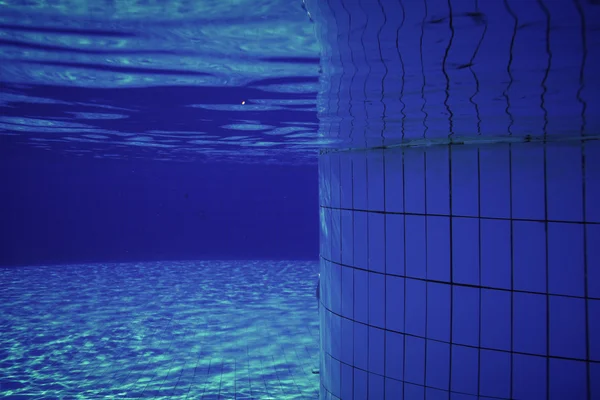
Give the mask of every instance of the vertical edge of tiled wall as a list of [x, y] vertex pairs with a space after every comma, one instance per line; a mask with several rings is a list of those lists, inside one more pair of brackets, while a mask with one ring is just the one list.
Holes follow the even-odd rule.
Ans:
[[321, 258], [322, 295], [321, 300], [321, 394], [323, 399], [395, 399], [432, 398], [463, 398], [591, 399], [600, 397], [600, 230], [600, 142], [562, 144], [522, 143], [361, 151], [322, 155], [319, 162], [321, 179], [329, 180], [321, 188], [337, 195], [322, 195], [321, 209], [338, 216], [325, 219], [325, 230], [337, 233], [324, 236]]
[[[600, 212], [600, 143], [577, 141], [582, 136], [598, 134], [597, 104], [600, 81], [595, 78], [600, 57], [595, 57], [599, 34], [600, 8], [591, 1], [491, 2], [400, 2], [393, 0], [306, 0], [321, 47], [321, 86], [317, 103], [321, 137], [344, 140], [346, 147], [369, 147], [423, 139], [443, 142], [454, 137], [525, 139], [530, 135], [546, 138], [568, 137], [572, 143], [498, 143], [490, 145], [438, 146], [322, 154], [320, 158], [321, 222], [321, 398], [364, 399], [463, 398], [600, 399]], [[573, 22], [558, 29], [548, 29], [563, 18]]]

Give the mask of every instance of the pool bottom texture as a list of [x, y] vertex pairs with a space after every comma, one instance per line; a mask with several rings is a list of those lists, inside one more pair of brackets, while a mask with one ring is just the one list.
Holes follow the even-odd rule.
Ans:
[[21, 399], [94, 399], [99, 398], [210, 399], [318, 399], [319, 375], [315, 373], [319, 362], [319, 327], [315, 291], [318, 262], [268, 261], [207, 261], [203, 262], [168, 262], [76, 265], [0, 268], [0, 398]]

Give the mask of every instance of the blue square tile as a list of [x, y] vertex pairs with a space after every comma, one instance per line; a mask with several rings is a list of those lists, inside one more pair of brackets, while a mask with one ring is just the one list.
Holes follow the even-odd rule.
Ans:
[[367, 325], [363, 325], [355, 322], [354, 327], [354, 366], [363, 370], [368, 370], [369, 349], [368, 344], [369, 344], [368, 337], [368, 329]]
[[371, 210], [384, 211], [384, 186], [385, 182], [384, 177], [383, 150], [380, 150], [367, 151], [367, 178], [368, 182], [367, 184], [368, 190], [367, 194], [368, 198], [368, 209]]
[[546, 317], [546, 296], [542, 295], [525, 293], [513, 293], [513, 350], [517, 352], [530, 353], [540, 355], [546, 355], [546, 346], [547, 342], [546, 337], [547, 332]]
[[385, 391], [384, 390], [384, 377], [373, 373], [369, 373], [369, 385], [368, 389], [369, 399], [383, 399]]
[[343, 267], [341, 270], [342, 275], [341, 278], [342, 279], [341, 286], [341, 312], [344, 317], [352, 319], [354, 318], [354, 269], [349, 267]]
[[385, 162], [385, 207], [387, 212], [404, 212], [404, 190], [403, 159], [401, 154], [393, 153], [386, 153]]
[[386, 378], [385, 381], [385, 399], [404, 400], [403, 393], [403, 383], [399, 381], [394, 379]]
[[346, 265], [354, 266], [354, 219], [353, 211], [347, 210], [341, 210], [340, 221], [341, 250], [341, 262]]
[[482, 289], [481, 294], [481, 346], [486, 348], [510, 351], [511, 341], [511, 329], [512, 325], [511, 316], [512, 311], [511, 296], [511, 292], [505, 291], [486, 289]]
[[354, 322], [345, 318], [341, 318], [341, 336], [337, 339], [340, 341], [341, 353], [339, 359], [344, 363], [351, 365], [353, 364], [354, 350]]
[[584, 266], [585, 262], [584, 247], [584, 225], [568, 223], [548, 223], [548, 293], [583, 297], [585, 290], [585, 281]]
[[481, 247], [480, 251], [481, 261], [481, 286], [496, 288], [511, 289], [512, 270], [511, 249], [511, 222], [500, 220], [484, 220], [480, 220], [481, 226]]
[[[404, 348], [405, 362], [403, 370], [404, 370], [404, 379], [405, 383], [411, 383], [419, 385], [424, 385], [425, 369], [425, 340], [423, 339], [411, 336], [405, 336], [405, 344]], [[405, 385], [405, 391], [409, 388]], [[405, 396], [408, 398], [412, 398], [407, 395]]]
[[586, 142], [584, 146], [585, 162], [585, 169], [586, 211], [585, 213], [586, 221], [600, 223], [600, 207], [597, 206], [600, 204], [600, 143], [596, 142]]
[[480, 395], [501, 398], [510, 398], [511, 384], [511, 357], [510, 353], [490, 350], [486, 350], [482, 349], [480, 356]]
[[507, 144], [495, 144], [492, 146], [482, 147], [480, 151], [480, 187], [481, 216], [496, 218], [510, 218], [510, 165], [509, 148]]
[[376, 374], [383, 375], [385, 366], [385, 352], [384, 331], [385, 330], [373, 327], [369, 327], [369, 353], [368, 370]]
[[529, 144], [525, 145], [512, 145], [512, 174], [511, 178], [512, 186], [512, 206], [513, 218], [544, 220], [545, 215], [544, 204], [544, 192], [545, 188], [544, 173], [544, 152], [542, 147], [536, 144]]
[[423, 386], [419, 385], [412, 384], [411, 382], [405, 382], [404, 385], [404, 398], [407, 399], [424, 399], [425, 397], [425, 389]]
[[427, 249], [426, 260], [426, 273], [427, 279], [450, 282], [450, 217], [426, 216]]
[[353, 379], [354, 389], [353, 393], [354, 399], [368, 399], [368, 393], [367, 389], [368, 385], [368, 373], [364, 371], [354, 368], [354, 374]]
[[319, 203], [321, 206], [330, 207], [331, 205], [331, 170], [330, 166], [331, 162], [331, 157], [320, 157], [318, 165], [319, 183]]
[[353, 209], [353, 199], [354, 183], [352, 171], [352, 161], [349, 154], [340, 155], [340, 174], [341, 190], [340, 197], [341, 207], [345, 209]]
[[352, 194], [353, 202], [353, 208], [357, 210], [367, 210], [368, 206], [367, 193], [368, 193], [367, 178], [367, 162], [365, 153], [361, 152], [349, 153], [352, 160], [352, 174], [353, 190]]
[[410, 149], [412, 150], [404, 152], [404, 200], [405, 212], [423, 214], [425, 211], [425, 163], [423, 151]]
[[404, 275], [405, 237], [404, 215], [394, 214], [387, 214], [385, 217], [385, 256], [386, 254], [385, 266], [387, 274]]
[[600, 362], [600, 300], [594, 300], [591, 299], [587, 300], [588, 323], [589, 353], [589, 358], [596, 362]]
[[352, 397], [354, 384], [353, 381], [353, 368], [350, 366], [345, 364], [341, 364], [341, 374], [340, 379], [341, 383], [340, 392], [340, 397], [343, 399], [351, 399]]
[[373, 213], [368, 213], [368, 270], [384, 273], [385, 271], [386, 247], [386, 237], [385, 218], [383, 214]]
[[339, 361], [334, 358], [331, 358], [330, 370], [331, 380], [329, 389], [330, 389], [332, 395], [338, 398], [341, 396], [341, 365]]
[[479, 289], [470, 287], [453, 286], [452, 317], [452, 339], [453, 343], [474, 346], [479, 346], [480, 310], [480, 296]]
[[550, 143], [546, 145], [546, 196], [548, 207], [548, 220], [571, 221], [579, 222], [583, 221], [583, 176], [582, 153], [580, 144]]
[[477, 219], [462, 218], [454, 218], [452, 226], [452, 245], [453, 249], [452, 256], [452, 262], [453, 282], [458, 283], [474, 285], [479, 285], [480, 279], [480, 270], [479, 253], [480, 245], [479, 222]]
[[327, 277], [328, 287], [328, 296], [325, 297], [330, 298], [330, 303], [326, 305], [330, 308], [333, 313], [339, 314], [341, 313], [342, 279], [342, 269], [348, 268], [333, 263], [329, 263], [329, 272]]
[[426, 216], [421, 216], [405, 215], [406, 233], [405, 237], [406, 267], [406, 276], [421, 278], [426, 278], [427, 269], [426, 256]]
[[373, 326], [381, 327], [381, 328], [385, 327], [386, 305], [386, 287], [385, 274], [369, 273], [369, 324]]
[[587, 243], [586, 250], [587, 281], [588, 295], [589, 297], [600, 298], [600, 246], [596, 245], [600, 242], [600, 225], [588, 225], [585, 226]]
[[386, 329], [400, 332], [404, 332], [404, 313], [405, 307], [404, 303], [405, 299], [405, 278], [396, 277], [387, 275], [386, 278], [386, 306], [385, 310], [386, 320]]
[[353, 240], [354, 262], [353, 266], [363, 269], [368, 269], [368, 230], [367, 213], [356, 211], [353, 214]]
[[341, 208], [341, 185], [340, 154], [333, 154], [328, 155], [329, 161], [328, 170], [329, 175], [330, 199], [330, 203], [329, 205], [333, 208]]
[[450, 373], [450, 344], [438, 342], [429, 339], [426, 343], [426, 386], [449, 391]]
[[330, 327], [329, 336], [331, 340], [330, 350], [331, 356], [337, 359], [341, 359], [342, 353], [342, 336], [344, 333], [341, 326], [342, 320], [340, 316], [329, 312], [331, 326]]
[[578, 361], [550, 358], [549, 388], [550, 400], [575, 399], [585, 399], [594, 397], [588, 397], [587, 386], [587, 377], [586, 362]]
[[450, 341], [451, 325], [451, 286], [447, 284], [427, 282], [427, 303], [426, 316], [427, 330], [426, 334], [427, 338], [448, 342]]
[[329, 214], [330, 218], [325, 241], [330, 243], [330, 248], [329, 259], [334, 262], [339, 263], [341, 262], [341, 234], [340, 230], [341, 222], [341, 211], [338, 209], [330, 209]]
[[368, 283], [368, 272], [356, 269], [354, 271], [354, 319], [359, 322], [368, 323], [368, 298], [369, 300], [368, 291], [369, 290]]
[[546, 237], [545, 224], [540, 222], [520, 221], [513, 221], [513, 266], [514, 288], [516, 290], [539, 292], [546, 292]]
[[589, 367], [590, 369], [590, 378], [589, 382], [590, 386], [590, 398], [595, 399], [600, 398], [600, 364], [596, 363], [591, 363]]
[[386, 353], [385, 366], [386, 376], [396, 379], [400, 381], [404, 379], [404, 340], [405, 338], [403, 334], [387, 331], [385, 332], [386, 348]]
[[[440, 147], [430, 148], [425, 151], [425, 166], [426, 190], [425, 194], [426, 200], [426, 209], [428, 214], [433, 214], [450, 215], [450, 174], [449, 151], [448, 147], [442, 146]], [[405, 174], [410, 170], [406, 169]], [[407, 194], [409, 193], [407, 187]]]
[[429, 400], [448, 400], [449, 395], [448, 391], [438, 389], [430, 387], [426, 387], [425, 389], [426, 393], [426, 399]]
[[406, 333], [421, 337], [425, 337], [426, 332], [425, 328], [426, 322], [426, 304], [427, 300], [426, 293], [426, 282], [418, 280], [408, 279], [406, 280], [405, 291], [406, 304], [405, 311], [405, 327]]
[[586, 359], [586, 326], [585, 303], [584, 299], [571, 298], [559, 296], [551, 296], [549, 300], [549, 338], [550, 356], [581, 359]]
[[478, 356], [478, 349], [456, 345], [452, 345], [451, 362], [451, 368], [452, 372], [451, 379], [451, 390], [455, 392], [461, 392], [467, 394], [477, 394], [478, 388], [478, 377], [479, 373]]
[[462, 147], [452, 147], [452, 151], [451, 155], [452, 159], [452, 211], [453, 215], [468, 216], [474, 217], [479, 215], [479, 159], [478, 148], [474, 146], [464, 146]]

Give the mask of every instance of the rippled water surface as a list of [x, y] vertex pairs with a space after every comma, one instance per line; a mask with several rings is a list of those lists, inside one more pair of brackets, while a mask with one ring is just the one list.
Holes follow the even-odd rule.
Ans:
[[0, 3], [0, 138], [4, 150], [24, 145], [45, 149], [108, 158], [148, 158], [177, 161], [234, 159], [241, 162], [312, 163], [318, 145], [328, 142], [317, 135], [316, 100], [319, 70], [319, 55], [312, 22], [300, 1], [290, 2], [280, 0], [184, 1], [157, 2], [116, 0], [90, 1], [33, 1], [9, 0]]

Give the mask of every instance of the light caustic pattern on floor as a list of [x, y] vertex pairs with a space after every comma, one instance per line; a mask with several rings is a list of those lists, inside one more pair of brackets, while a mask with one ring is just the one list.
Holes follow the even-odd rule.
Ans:
[[314, 290], [318, 266], [316, 262], [245, 261], [211, 262], [171, 262], [0, 268], [0, 398], [20, 399], [76, 398], [263, 399], [313, 399], [318, 397], [318, 376], [311, 371], [318, 367], [318, 316]]

